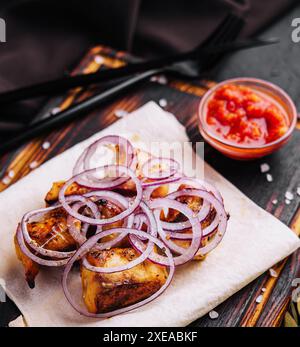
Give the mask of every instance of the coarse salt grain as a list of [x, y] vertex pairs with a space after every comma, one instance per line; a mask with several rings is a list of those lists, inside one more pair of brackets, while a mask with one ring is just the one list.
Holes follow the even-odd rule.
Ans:
[[261, 172], [264, 173], [268, 172], [270, 169], [270, 168], [269, 164], [265, 163], [264, 163], [260, 165]]
[[34, 169], [38, 166], [38, 162], [36, 161], [34, 161], [29, 164], [30, 169]]
[[126, 117], [124, 116], [128, 115], [128, 112], [126, 110], [118, 109], [114, 111], [114, 113], [116, 117], [121, 118]]
[[59, 107], [56, 107], [51, 110], [51, 114], [54, 115], [60, 112], [61, 111]]
[[164, 76], [159, 76], [157, 79], [157, 81], [158, 83], [164, 85], [168, 83], [166, 82], [168, 82], [166, 77]]
[[50, 148], [50, 142], [47, 141], [42, 144], [42, 148], [45, 149], [45, 150]]
[[288, 191], [285, 193], [285, 198], [288, 200], [293, 200], [294, 196], [294, 194], [292, 192]]
[[100, 65], [101, 64], [104, 62], [104, 58], [101, 56], [97, 55], [94, 57], [94, 61], [98, 64]]
[[2, 179], [2, 183], [5, 185], [9, 185], [11, 181], [11, 179], [7, 176]]
[[266, 292], [266, 288], [262, 288], [261, 290], [262, 292]]
[[166, 107], [167, 105], [167, 100], [165, 99], [160, 99], [159, 101], [159, 105], [162, 107]]
[[263, 299], [263, 295], [259, 295], [256, 299], [256, 303], [261, 303]]
[[8, 173], [8, 175], [11, 179], [12, 178], [15, 176], [15, 172], [12, 170], [11, 169]]
[[278, 205], [278, 201], [279, 200], [276, 199], [272, 200], [272, 204], [276, 205], [277, 203]]
[[286, 205], [290, 205], [291, 201], [292, 200], [285, 199], [285, 203]]
[[266, 178], [268, 182], [272, 182], [273, 180], [273, 176], [271, 174], [267, 174], [266, 177]]
[[219, 316], [218, 312], [217, 312], [214, 310], [213, 310], [209, 312], [209, 317], [212, 319], [217, 319]]
[[276, 271], [276, 269], [275, 271], [272, 267], [271, 269], [269, 269], [270, 276], [275, 278], [279, 276], [278, 275]]
[[297, 189], [297, 193], [300, 197], [300, 187], [298, 187]]

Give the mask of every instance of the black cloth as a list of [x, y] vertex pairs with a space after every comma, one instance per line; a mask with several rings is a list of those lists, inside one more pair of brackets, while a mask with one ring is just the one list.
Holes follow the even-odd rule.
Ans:
[[[209, 34], [232, 8], [237, 9], [231, 4], [239, 0], [99, 0], [0, 0], [0, 17], [6, 21], [7, 38], [5, 43], [0, 43], [0, 92], [22, 86], [58, 77], [69, 71], [76, 64], [87, 49], [96, 44], [104, 44], [119, 49], [127, 50], [137, 55], [145, 57], [152, 57], [186, 50], [195, 46], [205, 39]], [[244, 14], [248, 22], [242, 36], [248, 36], [261, 29], [299, 0], [242, 0], [249, 2], [249, 10]], [[10, 118], [29, 119], [36, 112], [42, 101], [30, 100], [1, 110], [2, 117]]]

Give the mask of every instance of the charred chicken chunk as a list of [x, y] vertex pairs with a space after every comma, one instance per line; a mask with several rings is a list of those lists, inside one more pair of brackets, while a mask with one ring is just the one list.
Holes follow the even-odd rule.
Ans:
[[[50, 190], [47, 194], [45, 198], [45, 201], [47, 205], [51, 205], [58, 201], [58, 197], [60, 189], [62, 188], [65, 182], [66, 181], [57, 181], [59, 182], [54, 182]], [[77, 194], [80, 195], [84, 194], [90, 191], [88, 188], [80, 186], [80, 185], [75, 182], [71, 184], [70, 185], [66, 191], [66, 196], [73, 195]]]
[[[42, 246], [46, 249], [58, 251], [67, 251], [74, 250], [76, 246], [76, 243], [68, 231], [66, 215], [62, 209], [58, 209], [46, 215], [41, 221], [28, 223], [27, 227], [30, 237], [40, 246]], [[34, 288], [34, 281], [39, 271], [39, 265], [25, 255], [21, 250], [15, 236], [15, 247], [18, 258], [22, 263], [25, 270], [25, 277], [29, 287]]]
[[[108, 312], [134, 304], [154, 294], [165, 282], [168, 276], [166, 268], [146, 260], [142, 263], [128, 270], [109, 274], [97, 273], [88, 270], [82, 266], [81, 271], [83, 294], [83, 298], [86, 306], [89, 312], [96, 313]], [[97, 252], [90, 253], [87, 257], [90, 264], [94, 266], [109, 267], [119, 266], [128, 263], [140, 255], [132, 248], [113, 248], [113, 249]]]

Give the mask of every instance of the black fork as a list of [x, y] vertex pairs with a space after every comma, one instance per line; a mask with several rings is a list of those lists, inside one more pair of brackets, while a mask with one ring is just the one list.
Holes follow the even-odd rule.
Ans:
[[[216, 45], [229, 43], [235, 41], [238, 37], [240, 33], [243, 28], [245, 23], [244, 19], [240, 16], [234, 13], [229, 13], [224, 19], [221, 23], [209, 36], [205, 41], [196, 48], [196, 51], [204, 48], [202, 47], [211, 47]], [[168, 69], [168, 72], [182, 78], [199, 78], [203, 73], [208, 71], [215, 67], [220, 60], [224, 57], [224, 53], [217, 53], [215, 54], [210, 54], [208, 59], [207, 55], [203, 54], [199, 55], [198, 59], [194, 59], [192, 60], [174, 64], [171, 68]]]

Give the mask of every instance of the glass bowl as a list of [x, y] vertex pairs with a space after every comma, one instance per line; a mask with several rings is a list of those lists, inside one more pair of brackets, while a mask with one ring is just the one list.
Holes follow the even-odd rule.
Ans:
[[[205, 141], [213, 147], [228, 157], [239, 160], [249, 160], [259, 158], [270, 154], [277, 150], [288, 142], [296, 125], [297, 119], [297, 113], [295, 105], [289, 96], [279, 87], [269, 82], [254, 78], [236, 78], [232, 79], [226, 80], [216, 85], [204, 94], [200, 102], [198, 112], [198, 124], [200, 132]], [[210, 129], [206, 122], [207, 110], [208, 103], [213, 96], [216, 90], [226, 84], [243, 85], [266, 95], [282, 106], [286, 113], [288, 124], [288, 130], [279, 138], [272, 142], [254, 147], [243, 144], [238, 144], [227, 140], [219, 136]]]

